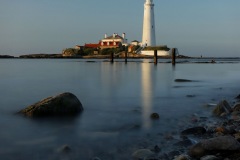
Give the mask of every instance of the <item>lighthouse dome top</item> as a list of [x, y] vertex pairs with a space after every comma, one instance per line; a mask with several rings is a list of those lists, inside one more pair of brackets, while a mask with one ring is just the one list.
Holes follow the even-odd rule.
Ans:
[[146, 0], [146, 4], [153, 4], [153, 0]]

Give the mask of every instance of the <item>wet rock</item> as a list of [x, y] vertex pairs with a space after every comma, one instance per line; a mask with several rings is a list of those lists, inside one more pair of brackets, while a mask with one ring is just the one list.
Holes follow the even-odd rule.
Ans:
[[172, 160], [190, 160], [190, 157], [186, 155], [178, 155], [180, 156], [174, 156], [176, 157]]
[[189, 155], [192, 157], [196, 158], [200, 158], [204, 156], [205, 155], [207, 155], [207, 152], [204, 148], [201, 143], [197, 143], [197, 144], [193, 146], [189, 149], [188, 154]]
[[236, 99], [240, 99], [240, 94], [236, 97], [234, 98]]
[[204, 149], [212, 151], [213, 150], [227, 150], [229, 151], [240, 150], [240, 144], [234, 137], [230, 136], [223, 136], [219, 137], [213, 138], [206, 140], [205, 140], [201, 142], [203, 147], [204, 147]]
[[167, 133], [168, 134], [164, 135], [164, 139], [169, 140], [167, 141], [172, 140], [175, 138], [171, 135], [173, 134]]
[[240, 132], [234, 134], [234, 138], [239, 141], [240, 141]]
[[183, 79], [175, 79], [175, 82], [193, 82], [193, 80]]
[[190, 134], [195, 135], [201, 135], [206, 133], [206, 129], [203, 127], [192, 127], [194, 128], [189, 128], [185, 130], [184, 130], [180, 133], [183, 135], [192, 135]]
[[156, 120], [160, 118], [159, 114], [157, 113], [152, 113], [150, 116], [151, 119]]
[[173, 157], [179, 156], [181, 154], [180, 151], [172, 151], [168, 153], [169, 160], [170, 158], [171, 160], [175, 158]]
[[60, 147], [56, 150], [59, 152], [62, 153], [68, 153], [72, 150], [71, 149], [68, 145], [64, 145]]
[[234, 151], [239, 151], [240, 149], [240, 144], [236, 139], [231, 136], [219, 136], [221, 137], [212, 138], [205, 140], [202, 141], [193, 146], [189, 149], [189, 154], [192, 158], [193, 157], [199, 158], [209, 154], [210, 153], [216, 153], [221, 152], [221, 153], [225, 152]]
[[155, 148], [152, 150], [152, 151], [156, 153], [157, 153], [161, 152], [161, 148], [157, 145], [153, 147]]
[[132, 154], [132, 158], [135, 160], [140, 160], [138, 159], [142, 160], [143, 158], [143, 160], [151, 158], [154, 156], [154, 152], [150, 151], [152, 150], [146, 149], [140, 149], [136, 151]]
[[157, 113], [152, 113], [150, 116], [151, 119], [156, 120], [160, 118], [159, 114]]
[[221, 101], [220, 104], [219, 102], [215, 108], [214, 107], [213, 114], [216, 116], [222, 116], [232, 112], [232, 109], [228, 102], [225, 100]]
[[193, 98], [197, 96], [195, 95], [186, 95], [186, 97], [191, 98]]
[[56, 116], [69, 116], [76, 115], [84, 110], [81, 103], [75, 95], [71, 93], [63, 93], [56, 96], [49, 97], [30, 106], [18, 112], [28, 117], [37, 117]]
[[240, 111], [240, 103], [238, 103], [234, 105], [233, 110], [233, 111], [238, 112]]
[[183, 145], [183, 147], [187, 147], [193, 145], [193, 143], [190, 139], [186, 139], [181, 141], [180, 141], [174, 144], [174, 145], [182, 147]]
[[213, 155], [208, 155], [203, 157], [199, 160], [219, 160], [219, 158]]
[[216, 61], [215, 60], [211, 60], [210, 64], [211, 63], [216, 63]]
[[227, 131], [225, 127], [217, 127], [215, 130], [215, 132], [219, 132], [225, 134], [227, 133]]

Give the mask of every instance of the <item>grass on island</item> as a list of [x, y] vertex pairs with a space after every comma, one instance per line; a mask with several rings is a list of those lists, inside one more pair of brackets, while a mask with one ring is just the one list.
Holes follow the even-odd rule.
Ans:
[[168, 45], [164, 45], [162, 46], [148, 46], [143, 49], [144, 51], [151, 50], [161, 50], [168, 51], [171, 49], [166, 46]]

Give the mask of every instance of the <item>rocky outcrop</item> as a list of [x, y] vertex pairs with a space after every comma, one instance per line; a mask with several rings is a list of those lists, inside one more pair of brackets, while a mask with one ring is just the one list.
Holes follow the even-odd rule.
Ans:
[[78, 49], [72, 48], [68, 48], [62, 51], [62, 56], [65, 57], [80, 57], [82, 53], [82, 51]]
[[63, 93], [56, 96], [49, 97], [38, 102], [18, 112], [28, 117], [33, 117], [33, 118], [37, 117], [56, 116], [69, 116], [76, 115], [84, 110], [81, 103], [75, 95], [67, 92], [68, 93]]

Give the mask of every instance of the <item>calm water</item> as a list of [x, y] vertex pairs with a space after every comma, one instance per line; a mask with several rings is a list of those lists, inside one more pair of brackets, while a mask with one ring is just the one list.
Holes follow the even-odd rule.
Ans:
[[[116, 62], [111, 64], [102, 60], [97, 60], [94, 62], [88, 62], [84, 60], [57, 60], [41, 59], [37, 60], [15, 59], [0, 59], [0, 135], [0, 159], [12, 160], [29, 159], [33, 160], [60, 159], [90, 159], [97, 156], [103, 159], [129, 159], [130, 155], [138, 148], [144, 148], [156, 144], [160, 145], [161, 135], [170, 132], [178, 132], [183, 126], [187, 118], [194, 114], [204, 115], [208, 115], [209, 110], [204, 107], [207, 103], [218, 103], [219, 100], [224, 99], [232, 100], [234, 96], [240, 94], [239, 86], [240, 72], [240, 64], [238, 59], [225, 59], [217, 60], [217, 64], [205, 63], [194, 63], [207, 60], [180, 60], [187, 63], [179, 63], [174, 67], [169, 63], [160, 63], [156, 66], [149, 60], [136, 60], [127, 64], [120, 62]], [[42, 99], [63, 92], [72, 92], [79, 98], [82, 103], [85, 110], [79, 117], [72, 119], [51, 119], [33, 120], [25, 118], [15, 114], [17, 111]], [[73, 151], [69, 154], [63, 154], [59, 152], [59, 148], [65, 144], [69, 145]], [[159, 113], [161, 118], [157, 121], [151, 121], [149, 115], [154, 112]], [[196, 82], [184, 83], [178, 83], [173, 80], [180, 79], [185, 79], [196, 80]], [[195, 97], [190, 98], [186, 95], [194, 95]], [[160, 62], [167, 62], [170, 60], [160, 60]]]

